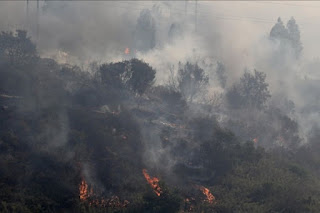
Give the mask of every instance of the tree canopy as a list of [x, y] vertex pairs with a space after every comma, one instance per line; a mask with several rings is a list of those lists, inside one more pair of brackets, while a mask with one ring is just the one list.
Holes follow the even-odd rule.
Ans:
[[266, 76], [263, 72], [259, 72], [256, 70], [254, 70], [254, 74], [247, 72], [244, 73], [239, 82], [232, 86], [227, 92], [226, 96], [229, 103], [231, 107], [238, 108], [248, 107], [260, 109], [264, 107], [267, 101], [271, 96], [268, 87], [268, 83], [265, 82]]
[[279, 17], [277, 22], [273, 27], [270, 32], [270, 38], [276, 40], [280, 41], [281, 45], [285, 47], [285, 46], [289, 45], [292, 49], [296, 58], [299, 58], [303, 49], [302, 44], [300, 40], [300, 32], [299, 27], [293, 17], [288, 21], [286, 26], [284, 26], [284, 25], [280, 17]]
[[180, 91], [188, 101], [192, 102], [195, 96], [196, 95], [200, 93], [208, 84], [209, 79], [204, 70], [197, 65], [199, 64], [192, 64], [188, 61], [185, 65], [179, 64], [178, 77], [178, 87]]

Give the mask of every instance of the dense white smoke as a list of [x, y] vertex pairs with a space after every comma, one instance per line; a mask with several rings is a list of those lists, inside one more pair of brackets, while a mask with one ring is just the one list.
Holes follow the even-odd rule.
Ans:
[[[179, 61], [183, 63], [187, 61], [199, 64], [213, 78], [218, 61], [225, 65], [227, 76], [227, 86], [229, 86], [241, 76], [245, 69], [260, 71], [266, 73], [272, 96], [272, 102], [280, 105], [283, 101], [280, 97], [285, 97], [294, 102], [295, 106], [294, 120], [298, 118], [304, 137], [313, 125], [319, 125], [320, 118], [315, 95], [319, 89], [318, 83], [319, 75], [317, 71], [319, 63], [317, 52], [320, 43], [316, 41], [320, 33], [317, 26], [317, 2], [292, 3], [288, 2], [211, 2], [179, 1], [175, 2], [97, 1], [40, 1], [39, 16], [37, 17], [36, 1], [29, 1], [28, 9], [26, 1], [1, 1], [0, 6], [0, 29], [5, 31], [17, 28], [26, 29], [35, 42], [41, 55], [47, 57], [52, 57], [63, 63], [72, 63], [87, 67], [91, 61], [106, 62], [117, 61], [134, 57], [143, 59], [157, 70], [156, 83], [163, 84], [167, 82], [171, 72], [176, 73]], [[286, 22], [293, 16], [300, 28], [302, 44], [304, 48], [300, 59], [295, 59], [288, 49], [286, 55], [279, 50], [281, 45], [269, 39], [269, 33], [279, 16]], [[220, 87], [213, 83], [215, 79], [211, 79], [211, 90], [215, 91]], [[125, 48], [130, 48], [130, 54], [125, 54]]]

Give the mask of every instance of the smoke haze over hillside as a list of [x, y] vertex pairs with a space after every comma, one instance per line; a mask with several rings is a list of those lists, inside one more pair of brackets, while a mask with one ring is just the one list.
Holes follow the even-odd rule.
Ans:
[[[37, 37], [37, 22], [39, 29], [39, 37], [36, 42], [40, 55], [53, 57], [59, 61], [87, 66], [92, 61], [108, 62], [135, 57], [141, 58], [157, 69], [157, 84], [164, 84], [170, 75], [170, 70], [176, 72], [178, 63], [188, 61], [202, 63], [202, 67], [208, 71], [219, 61], [225, 65], [228, 75], [227, 85], [230, 85], [240, 77], [245, 69], [255, 69], [267, 73], [267, 81], [270, 85], [272, 93], [283, 93], [293, 100], [297, 107], [303, 108], [306, 101], [304, 95], [298, 86], [301, 79], [320, 79], [319, 75], [314, 70], [319, 58], [317, 39], [320, 35], [318, 19], [317, 9], [320, 5], [316, 2], [198, 2], [197, 7], [194, 1], [181, 2], [141, 1], [118, 2], [48, 1], [40, 1], [40, 12], [37, 20], [36, 1], [30, 1], [28, 7], [26, 2], [18, 1], [10, 2], [2, 1], [0, 9], [0, 26], [2, 30], [10, 30], [15, 28], [26, 29], [35, 41]], [[293, 16], [300, 27], [303, 52], [299, 60], [295, 60], [290, 56], [284, 56], [278, 50], [280, 45], [269, 40], [269, 32], [279, 16], [286, 22]], [[143, 32], [139, 27], [139, 16], [140, 20], [151, 21], [152, 32]], [[154, 44], [148, 47], [138, 47], [139, 40], [144, 41], [151, 39]], [[130, 49], [130, 55], [123, 54], [126, 48]], [[211, 91], [217, 90], [211, 87]]]
[[[243, 207], [249, 212], [264, 212], [266, 200], [278, 194], [278, 189], [295, 202], [300, 194], [286, 189], [293, 189], [302, 192], [299, 212], [305, 212], [304, 205], [316, 206], [320, 203], [312, 200], [320, 198], [320, 189], [313, 198], [312, 184], [317, 186], [320, 170], [314, 167], [319, 163], [317, 147], [320, 124], [320, 58], [319, 2], [189, 1], [39, 1], [39, 10], [35, 1], [0, 1], [0, 68], [0, 114], [4, 124], [0, 132], [0, 158], [0, 166], [10, 167], [6, 153], [7, 149], [17, 155], [15, 159], [19, 163], [21, 150], [15, 147], [17, 143], [26, 144], [29, 155], [24, 154], [23, 159], [32, 158], [26, 167], [26, 175], [31, 181], [38, 168], [46, 167], [49, 173], [40, 173], [39, 187], [43, 182], [42, 177], [48, 178], [52, 169], [67, 179], [61, 184], [68, 189], [71, 206], [86, 203], [90, 206], [126, 208], [129, 201], [139, 206], [132, 205], [136, 210], [158, 202], [148, 197], [140, 187], [146, 180], [158, 198], [163, 193], [169, 196], [158, 205], [172, 201], [177, 210], [182, 206], [178, 198], [182, 196], [184, 204], [199, 207], [195, 212], [200, 211], [204, 202], [215, 209], [215, 198], [210, 189], [216, 189], [219, 210], [206, 212], [224, 212], [222, 208], [231, 209], [236, 205], [239, 192], [228, 187], [230, 183], [245, 188], [243, 196], [256, 206]], [[274, 197], [270, 205], [275, 212], [285, 208]], [[255, 183], [246, 188], [246, 173], [252, 176]], [[207, 197], [198, 201], [199, 195], [192, 195], [191, 190], [200, 191]], [[177, 198], [171, 188], [174, 184], [181, 190]], [[299, 181], [305, 181], [309, 184], [305, 191]], [[163, 186], [161, 180], [168, 183], [170, 190]], [[306, 180], [309, 174], [315, 175], [315, 179]], [[81, 200], [73, 201], [79, 191]], [[193, 212], [192, 208], [183, 207], [188, 212]], [[3, 170], [10, 178], [14, 175]], [[42, 157], [49, 161], [42, 164]], [[57, 199], [48, 193], [51, 200]], [[263, 178], [267, 175], [273, 175], [268, 179]], [[288, 184], [281, 188], [279, 183]]]

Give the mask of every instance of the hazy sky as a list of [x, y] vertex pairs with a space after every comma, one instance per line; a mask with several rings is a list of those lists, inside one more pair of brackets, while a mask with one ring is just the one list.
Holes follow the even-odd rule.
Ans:
[[[200, 11], [207, 11], [213, 15], [220, 16], [226, 19], [219, 20], [225, 27], [237, 28], [237, 26], [242, 24], [248, 26], [244, 29], [247, 34], [251, 33], [251, 28], [255, 34], [255, 32], [263, 34], [269, 33], [269, 31], [280, 15], [285, 24], [289, 18], [293, 16], [296, 20], [300, 28], [302, 41], [305, 47], [305, 54], [310, 54], [319, 56], [318, 51], [320, 47], [320, 42], [318, 42], [320, 34], [320, 2], [314, 1], [283, 1], [269, 2], [255, 1], [241, 2], [223, 1], [221, 2], [200, 2], [199, 5]], [[212, 19], [208, 19], [207, 21], [212, 21]], [[215, 21], [218, 21], [217, 17]]]
[[[190, 27], [193, 27], [195, 20], [195, 1], [175, 1], [171, 2], [149, 1], [116, 1], [87, 1], [58, 2], [49, 1], [47, 10], [41, 10], [39, 23], [40, 27], [39, 49], [43, 51], [49, 51], [54, 48], [61, 49], [71, 52], [78, 52], [90, 51], [92, 56], [104, 54], [108, 55], [121, 52], [130, 41], [134, 25], [141, 10], [145, 8], [154, 9], [154, 5], [162, 5], [162, 18], [157, 20], [159, 24], [172, 20], [188, 19]], [[285, 24], [291, 16], [295, 17], [301, 31], [301, 38], [304, 45], [304, 54], [309, 58], [319, 56], [320, 43], [318, 39], [320, 35], [320, 2], [312, 1], [288, 1], [265, 2], [257, 1], [197, 1], [197, 19], [198, 33], [202, 36], [212, 37], [213, 33], [218, 33], [224, 37], [226, 44], [234, 45], [233, 48], [242, 48], [267, 35], [280, 15]], [[36, 21], [36, 1], [30, 1], [28, 22], [26, 18], [26, 1], [0, 1], [0, 29], [5, 30], [17, 28], [28, 28], [31, 34], [35, 37]], [[75, 40], [83, 42], [82, 48]], [[42, 0], [40, 4], [41, 9], [45, 4]], [[233, 43], [236, 38], [237, 42]]]

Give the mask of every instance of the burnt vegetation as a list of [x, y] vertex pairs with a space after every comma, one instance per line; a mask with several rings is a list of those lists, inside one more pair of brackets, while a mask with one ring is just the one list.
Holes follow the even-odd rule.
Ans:
[[[201, 97], [208, 85], [209, 77], [199, 65], [190, 63], [180, 64], [174, 85], [155, 85], [156, 70], [142, 60], [136, 59], [98, 65], [92, 73], [75, 66], [58, 63], [52, 59], [42, 58], [37, 54], [36, 47], [24, 31], [12, 33], [3, 32], [0, 36], [0, 180], [0, 212], [291, 212], [316, 212], [320, 210], [319, 139], [316, 129], [308, 144], [302, 144], [298, 132], [299, 125], [288, 114], [276, 107], [268, 104], [271, 96], [265, 73], [258, 71], [246, 71], [240, 79], [231, 86], [227, 86], [224, 65], [219, 63], [217, 72], [220, 83], [226, 92], [221, 95], [221, 103], [218, 107], [209, 101], [203, 101]], [[272, 38], [278, 38], [284, 28], [281, 19], [271, 34]], [[141, 172], [147, 170], [155, 182], [148, 183]], [[222, 122], [217, 120], [220, 113], [226, 113], [229, 117]], [[290, 21], [287, 31], [291, 32], [296, 22]], [[161, 195], [156, 194], [150, 185], [155, 184]], [[300, 45], [296, 50], [297, 56], [302, 49]], [[290, 43], [297, 41], [292, 38]]]

